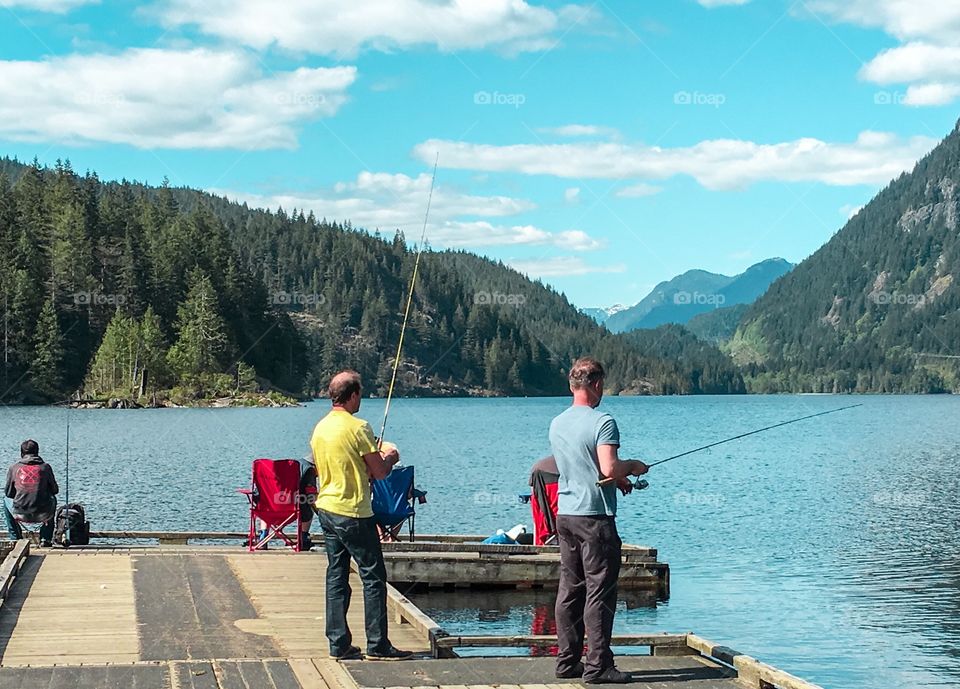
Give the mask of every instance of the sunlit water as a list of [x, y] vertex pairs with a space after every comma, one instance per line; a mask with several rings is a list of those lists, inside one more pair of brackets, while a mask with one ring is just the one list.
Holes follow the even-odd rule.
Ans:
[[[623, 605], [616, 621], [617, 632], [694, 631], [833, 689], [873, 689], [960, 685], [960, 450], [960, 397], [902, 397], [760, 396], [608, 399], [603, 404], [620, 422], [624, 456], [651, 460], [782, 420], [856, 402], [864, 407], [795, 424], [672, 462], [650, 472], [651, 488], [621, 500], [619, 525], [624, 541], [655, 546], [672, 569], [671, 598], [654, 606]], [[249, 483], [250, 460], [257, 457], [296, 457], [306, 452], [309, 432], [327, 404], [315, 403], [300, 409], [129, 410], [0, 409], [0, 446], [13, 460], [21, 439], [35, 436], [65, 487], [64, 445], [68, 415], [71, 429], [70, 499], [85, 502], [95, 529], [243, 530], [246, 518], [245, 502], [234, 490]], [[531, 463], [549, 452], [546, 433], [550, 419], [567, 405], [566, 399], [496, 399], [488, 400], [397, 400], [386, 436], [399, 444], [405, 462], [416, 464], [419, 485], [429, 491], [429, 501], [418, 513], [419, 532], [484, 533], [530, 521], [528, 509], [517, 502]], [[530, 633], [553, 603], [549, 593], [513, 596], [429, 595], [420, 601], [443, 625], [465, 632]], [[378, 429], [382, 401], [368, 400], [360, 413]]]

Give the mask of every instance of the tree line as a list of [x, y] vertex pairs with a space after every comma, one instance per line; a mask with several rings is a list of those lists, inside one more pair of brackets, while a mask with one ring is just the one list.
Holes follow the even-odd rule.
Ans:
[[[180, 402], [269, 388], [303, 396], [322, 394], [331, 373], [347, 366], [362, 372], [370, 394], [383, 395], [389, 381], [416, 251], [399, 231], [381, 234], [295, 210], [263, 211], [187, 188], [153, 187], [129, 181], [101, 182], [93, 172], [78, 176], [66, 161], [49, 168], [0, 159], [0, 248], [9, 259], [0, 267], [0, 317], [3, 330], [3, 396], [6, 401], [52, 402], [77, 394], [86, 397], [168, 398]], [[591, 353], [608, 364], [610, 392], [681, 394], [743, 392], [743, 380], [727, 357], [680, 329], [668, 327], [633, 336], [613, 335], [582, 314], [560, 293], [497, 262], [463, 252], [425, 250], [422, 260], [397, 383], [400, 395], [565, 395], [565, 370], [576, 356]]]

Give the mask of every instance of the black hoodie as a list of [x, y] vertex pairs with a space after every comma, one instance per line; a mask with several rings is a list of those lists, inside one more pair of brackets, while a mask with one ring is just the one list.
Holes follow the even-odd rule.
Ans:
[[26, 455], [8, 468], [5, 491], [6, 497], [13, 499], [15, 514], [29, 516], [40, 514], [45, 514], [49, 511], [52, 499], [59, 491], [52, 467], [37, 455]]

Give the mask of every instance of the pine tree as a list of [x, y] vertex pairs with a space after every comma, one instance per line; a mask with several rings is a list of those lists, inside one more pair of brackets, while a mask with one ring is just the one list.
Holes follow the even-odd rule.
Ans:
[[177, 323], [178, 338], [167, 355], [168, 362], [175, 373], [187, 377], [196, 377], [205, 374], [222, 372], [224, 368], [222, 359], [229, 343], [224, 322], [220, 314], [216, 296], [210, 278], [199, 269], [193, 269], [188, 276], [189, 289], [186, 298], [178, 308]]
[[42, 307], [37, 324], [30, 369], [30, 386], [34, 394], [42, 401], [55, 401], [63, 396], [62, 381], [63, 376], [62, 365], [64, 353], [62, 333], [53, 300], [47, 300]]

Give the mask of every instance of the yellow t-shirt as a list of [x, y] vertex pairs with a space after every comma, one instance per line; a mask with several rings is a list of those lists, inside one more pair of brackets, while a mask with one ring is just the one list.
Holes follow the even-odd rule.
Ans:
[[364, 518], [373, 517], [368, 471], [363, 456], [377, 451], [374, 435], [369, 423], [341, 410], [332, 410], [315, 427], [310, 443], [315, 461], [318, 480], [318, 492], [315, 504], [317, 508], [342, 516]]

